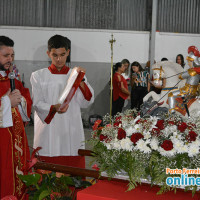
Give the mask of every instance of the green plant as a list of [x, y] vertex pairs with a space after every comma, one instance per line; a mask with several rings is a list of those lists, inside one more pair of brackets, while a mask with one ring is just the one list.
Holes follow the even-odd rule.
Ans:
[[42, 170], [39, 171], [43, 173], [31, 173], [27, 175], [19, 175], [19, 178], [24, 182], [27, 187], [27, 192], [29, 195], [29, 199], [32, 200], [44, 200], [42, 199], [49, 200], [65, 200], [63, 199], [68, 200], [75, 199], [75, 190], [79, 188], [83, 188], [87, 187], [91, 185], [91, 183], [83, 180], [79, 177], [64, 176], [66, 175], [59, 173], [58, 173]]

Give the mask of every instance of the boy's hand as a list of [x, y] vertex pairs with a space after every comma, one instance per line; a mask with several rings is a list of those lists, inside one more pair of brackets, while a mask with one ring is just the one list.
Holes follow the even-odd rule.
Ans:
[[85, 73], [86, 71], [86, 69], [79, 66], [78, 65], [77, 70], [78, 73], [82, 71], [83, 72]]

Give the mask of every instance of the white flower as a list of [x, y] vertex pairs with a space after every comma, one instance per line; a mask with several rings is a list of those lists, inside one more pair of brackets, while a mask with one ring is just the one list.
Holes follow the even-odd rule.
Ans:
[[151, 151], [152, 150], [148, 147], [143, 139], [140, 139], [136, 144], [135, 149], [137, 149], [141, 151], [142, 152], [146, 153], [150, 153]]
[[176, 152], [174, 148], [173, 149], [169, 151], [165, 151], [162, 147], [159, 147], [159, 151], [162, 156], [172, 157], [173, 156], [177, 153]]
[[121, 146], [121, 149], [129, 151], [132, 151], [133, 147], [133, 144], [131, 140], [127, 137], [126, 138], [121, 140], [120, 142]]
[[154, 150], [158, 150], [158, 145], [159, 143], [157, 138], [155, 137], [153, 137], [150, 143], [151, 148]]
[[133, 127], [133, 125], [126, 129], [125, 129], [127, 136], [131, 136], [133, 133], [142, 132], [142, 128], [143, 130], [142, 125], [143, 124], [135, 124]]
[[113, 145], [112, 143], [114, 149], [120, 150], [121, 148], [121, 146], [119, 140], [115, 141], [113, 141]]
[[177, 128], [174, 124], [173, 126], [166, 126], [164, 130], [163, 131], [165, 137], [167, 137], [171, 134], [173, 134], [175, 137], [177, 134]]
[[108, 150], [112, 149], [112, 147], [110, 143], [103, 142], [106, 147]]
[[125, 129], [127, 136], [131, 136], [134, 132], [135, 131], [134, 127], [130, 126], [129, 128]]
[[197, 144], [194, 142], [190, 144], [188, 150], [188, 156], [191, 157], [192, 157], [198, 154], [199, 152], [199, 144]]
[[146, 132], [145, 130], [143, 133], [144, 139], [150, 139], [151, 137], [151, 135], [149, 131]]
[[175, 149], [177, 153], [185, 153], [187, 149], [187, 148], [184, 147], [184, 145], [183, 141], [180, 140], [175, 137], [174, 137], [170, 140], [172, 140], [174, 149]]

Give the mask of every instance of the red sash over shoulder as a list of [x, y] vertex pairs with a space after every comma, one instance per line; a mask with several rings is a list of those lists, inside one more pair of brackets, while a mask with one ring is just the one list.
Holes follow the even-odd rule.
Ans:
[[[92, 95], [91, 91], [90, 90], [86, 84], [84, 82], [85, 90], [82, 89], [82, 87], [80, 87], [80, 84], [85, 74], [86, 73], [80, 72], [79, 73], [70, 91], [60, 108], [61, 110], [66, 106], [69, 104], [75, 93], [79, 86], [80, 89], [83, 94], [84, 98], [88, 101], [91, 99]], [[70, 68], [66, 66], [62, 66], [64, 67], [59, 71], [57, 69], [55, 66], [56, 65], [50, 64], [52, 65], [48, 67], [49, 71], [53, 74], [66, 74], [68, 73]], [[50, 108], [49, 114], [48, 115], [45, 120], [46, 123], [49, 124], [53, 118], [55, 116], [56, 112], [53, 108], [53, 104]]]

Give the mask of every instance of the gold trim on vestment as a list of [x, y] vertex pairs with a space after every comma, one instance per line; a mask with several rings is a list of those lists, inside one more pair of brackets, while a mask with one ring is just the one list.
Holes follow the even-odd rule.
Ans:
[[12, 162], [13, 176], [13, 191], [12, 195], [16, 194], [15, 193], [15, 177], [14, 166], [14, 162], [13, 149], [13, 143], [12, 134], [10, 130], [8, 129], [10, 128], [7, 128], [9, 133], [10, 133], [11, 141], [12, 155]]

